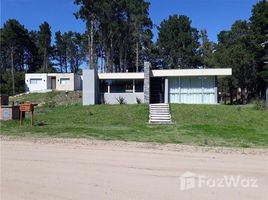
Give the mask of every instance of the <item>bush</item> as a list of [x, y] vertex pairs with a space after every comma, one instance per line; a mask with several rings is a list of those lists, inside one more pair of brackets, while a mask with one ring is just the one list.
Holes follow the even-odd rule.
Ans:
[[142, 102], [142, 100], [140, 98], [136, 97], [137, 104], [141, 104]]
[[125, 99], [124, 97], [118, 96], [120, 97], [115, 99], [117, 100], [119, 104], [126, 104]]
[[258, 110], [262, 110], [266, 109], [266, 105], [264, 100], [255, 100], [254, 103], [254, 109]]

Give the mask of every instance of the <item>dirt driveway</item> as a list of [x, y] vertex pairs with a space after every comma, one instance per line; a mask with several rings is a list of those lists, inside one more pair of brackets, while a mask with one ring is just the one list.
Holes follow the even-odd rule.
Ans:
[[[135, 199], [139, 200], [176, 199], [244, 199], [268, 199], [268, 171], [267, 150], [246, 150], [216, 149], [175, 145], [156, 145], [141, 143], [91, 141], [85, 140], [15, 139], [5, 139], [1, 138], [1, 196], [3, 200], [36, 199], [40, 200], [59, 199], [114, 199], [118, 200]], [[232, 176], [235, 182], [230, 182]]]

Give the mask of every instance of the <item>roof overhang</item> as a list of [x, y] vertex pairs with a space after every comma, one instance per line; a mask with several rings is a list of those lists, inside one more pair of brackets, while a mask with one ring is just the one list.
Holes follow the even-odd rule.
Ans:
[[[230, 68], [211, 68], [209, 69], [183, 69], [155, 70], [151, 70], [151, 77], [172, 77], [191, 76], [228, 76], [232, 75], [232, 69]], [[134, 73], [136, 72], [128, 72], [130, 73], [122, 72], [118, 73], [98, 73], [98, 76], [100, 80], [118, 80], [131, 79], [144, 79], [144, 73], [142, 72]]]
[[98, 75], [99, 79], [110, 80], [119, 79], [123, 80], [124, 79], [144, 79], [144, 73], [142, 72], [135, 73], [131, 72], [129, 73], [99, 73]]
[[228, 76], [232, 75], [232, 69], [230, 68], [211, 68], [209, 69], [177, 69], [171, 70], [173, 69], [167, 70], [152, 70], [152, 77], [170, 77], [189, 76]]

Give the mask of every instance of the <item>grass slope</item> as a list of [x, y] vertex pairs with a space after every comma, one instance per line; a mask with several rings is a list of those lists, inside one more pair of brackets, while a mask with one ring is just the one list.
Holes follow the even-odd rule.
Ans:
[[61, 91], [53, 91], [55, 92], [41, 93], [33, 93], [22, 95], [23, 96], [10, 97], [10, 102], [15, 102], [13, 103], [20, 102], [24, 102], [29, 101], [40, 104], [41, 105], [49, 106], [54, 105], [52, 106], [61, 105], [80, 104], [82, 103], [82, 92], [80, 91], [71, 91], [67, 92]]
[[77, 137], [84, 137], [111, 140], [139, 141], [146, 142], [175, 143], [192, 144], [196, 145], [213, 146], [246, 147], [268, 147], [268, 110], [259, 111], [251, 107], [241, 107], [218, 105], [185, 105], [171, 104], [172, 118], [176, 125], [151, 125], [147, 124], [148, 118], [148, 106], [144, 105], [103, 105], [85, 106], [79, 105], [57, 106], [53, 108], [45, 107], [38, 108], [35, 112], [35, 124], [32, 129], [29, 124], [29, 115], [24, 123], [24, 126], [20, 129], [18, 121], [11, 121], [1, 122], [1, 134], [6, 135], [24, 136]]

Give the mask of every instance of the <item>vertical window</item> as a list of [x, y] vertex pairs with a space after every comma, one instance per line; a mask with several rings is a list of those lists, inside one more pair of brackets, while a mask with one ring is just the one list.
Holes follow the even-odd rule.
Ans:
[[100, 80], [100, 92], [103, 93], [107, 93], [108, 91], [108, 82], [110, 81], [106, 80]]
[[141, 80], [135, 80], [135, 92], [143, 92], [144, 86], [144, 80], [143, 79]]

